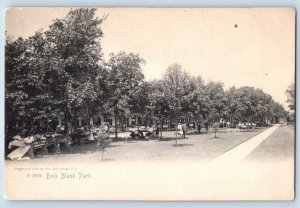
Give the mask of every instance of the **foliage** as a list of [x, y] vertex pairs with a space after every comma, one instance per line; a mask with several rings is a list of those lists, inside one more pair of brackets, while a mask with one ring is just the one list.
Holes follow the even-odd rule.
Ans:
[[[118, 116], [125, 115], [129, 115], [132, 108], [131, 104], [136, 107], [138, 112], [142, 111], [144, 107], [138, 104], [139, 100], [136, 93], [138, 91], [142, 94], [142, 89], [144, 76], [141, 69], [141, 65], [146, 62], [137, 54], [121, 52], [117, 54], [112, 53], [110, 59], [106, 65], [108, 70], [107, 76], [105, 82], [105, 98], [104, 109], [106, 109], [106, 112], [115, 115], [115, 122], [117, 123]], [[117, 127], [115, 130], [115, 138], [117, 138]], [[140, 94], [139, 96], [144, 96]]]
[[6, 44], [6, 100], [12, 114], [10, 117], [15, 117], [19, 115], [23, 115], [22, 120], [26, 120], [39, 119], [39, 115], [32, 115], [42, 111], [44, 106], [51, 111], [58, 110], [64, 112], [66, 120], [66, 132], [69, 127], [67, 125], [72, 119], [78, 110], [86, 106], [87, 100], [92, 101], [96, 99], [95, 84], [99, 69], [99, 62], [102, 56], [100, 43], [99, 41], [103, 34], [100, 25], [105, 18], [100, 19], [95, 17], [95, 9], [72, 9], [64, 19], [56, 19], [45, 32], [38, 32], [33, 36], [25, 40], [20, 38], [15, 41]]
[[285, 101], [289, 104], [288, 108], [289, 106], [290, 110], [295, 110], [295, 84], [291, 84], [286, 90], [285, 92], [287, 97], [287, 101]]
[[[225, 91], [222, 82], [211, 82], [205, 83], [200, 76], [194, 77], [182, 69], [181, 65], [174, 63], [169, 66], [160, 80], [145, 81], [142, 66], [146, 62], [139, 54], [120, 52], [116, 54], [110, 54], [110, 58], [106, 63], [102, 57], [100, 41], [103, 35], [101, 25], [107, 16], [100, 18], [95, 17], [95, 9], [72, 9], [64, 19], [57, 19], [44, 31], [40, 30], [27, 39], [19, 38], [15, 40], [7, 36], [5, 48], [5, 102], [6, 108], [5, 115], [7, 131], [12, 132], [16, 131], [17, 126], [26, 126], [32, 128], [40, 123], [45, 123], [63, 113], [65, 118], [65, 130], [67, 134], [76, 126], [77, 116], [83, 116], [88, 119], [95, 114], [115, 115], [116, 125], [118, 120], [125, 120], [133, 115], [144, 118], [152, 122], [162, 124], [162, 117], [176, 123], [180, 119], [199, 121], [204, 120], [212, 124], [218, 122], [222, 119], [233, 123], [240, 122], [255, 122], [263, 124], [267, 121], [276, 122], [281, 118], [287, 117], [287, 113], [282, 106], [274, 101], [272, 97], [261, 90], [246, 86], [238, 88], [232, 87]], [[295, 110], [295, 85], [293, 84], [286, 91], [290, 109]]]

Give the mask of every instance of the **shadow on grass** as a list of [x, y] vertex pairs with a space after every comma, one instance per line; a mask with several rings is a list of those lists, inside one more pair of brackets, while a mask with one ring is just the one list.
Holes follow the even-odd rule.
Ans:
[[105, 148], [109, 148], [123, 146], [121, 145], [116, 145], [118, 144], [114, 145], [110, 144]]
[[127, 140], [125, 140], [122, 142], [127, 143], [136, 143], [138, 141], [130, 140], [125, 141]]
[[113, 140], [112, 142], [121, 142], [130, 143], [134, 143], [142, 141], [147, 141], [154, 140], [156, 139], [150, 139], [142, 138], [138, 138], [134, 139], [130, 138], [129, 140], [128, 138], [126, 142], [126, 139]]
[[216, 136], [209, 138], [211, 139], [224, 139], [226, 138], [217, 136], [215, 137]]
[[170, 146], [176, 147], [180, 147], [191, 146], [195, 146], [192, 144], [174, 144]]
[[[98, 147], [96, 143], [88, 143], [90, 144], [85, 144], [77, 145], [79, 144], [73, 145], [71, 145], [69, 150], [65, 149], [66, 148], [61, 148], [61, 152], [58, 154], [88, 154], [96, 152], [98, 152], [102, 151], [101, 147]], [[109, 144], [106, 148], [112, 148], [122, 146], [122, 145], [113, 144]], [[54, 154], [53, 152], [52, 154]]]
[[128, 141], [125, 140], [122, 142], [127, 143], [132, 143], [143, 142], [147, 142], [151, 140], [149, 139], [150, 140], [144, 139], [136, 139], [134, 140], [126, 140]]
[[104, 162], [115, 161], [114, 159], [109, 158], [105, 158], [101, 159], [100, 157], [100, 162]]
[[[163, 137], [162, 140], [159, 141], [171, 141], [176, 140], [176, 138], [174, 137]], [[184, 137], [177, 137], [177, 141], [178, 140], [183, 140], [188, 139], [188, 137], [182, 138]]]

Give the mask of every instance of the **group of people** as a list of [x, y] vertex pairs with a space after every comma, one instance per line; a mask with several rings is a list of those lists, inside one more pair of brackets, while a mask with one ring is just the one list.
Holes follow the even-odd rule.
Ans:
[[[207, 121], [204, 122], [205, 133], [207, 134], [208, 132], [209, 125]], [[201, 122], [197, 122], [196, 124], [198, 132], [199, 135], [201, 132]]]
[[[139, 130], [137, 131], [137, 135], [141, 138], [145, 138], [150, 139], [152, 136], [157, 137], [158, 137], [159, 133], [159, 128], [154, 124], [153, 126], [149, 128], [145, 131]], [[135, 130], [131, 130], [130, 135], [130, 136], [133, 140], [134, 138], [135, 140], [136, 132]]]
[[236, 128], [241, 129], [246, 129], [253, 128], [257, 125], [255, 123], [251, 122], [241, 122], [243, 123], [239, 122], [236, 126]]
[[[183, 137], [184, 138], [185, 138], [187, 131], [189, 127], [189, 125], [185, 123], [181, 124], [182, 123], [178, 123], [177, 130], [179, 131], [179, 135], [180, 133]], [[201, 122], [197, 122], [196, 125], [197, 131], [198, 129], [198, 134], [202, 133], [201, 132]], [[204, 122], [205, 133], [209, 132], [208, 131], [209, 125], [207, 121]]]
[[184, 139], [185, 138], [186, 132], [187, 131], [187, 127], [186, 123], [180, 124], [182, 123], [178, 123], [177, 130], [179, 131], [179, 135], [180, 133]]

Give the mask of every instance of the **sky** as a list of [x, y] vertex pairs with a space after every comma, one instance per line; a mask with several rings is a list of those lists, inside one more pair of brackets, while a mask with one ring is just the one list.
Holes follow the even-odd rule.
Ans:
[[[282, 104], [287, 108], [285, 91], [290, 84], [294, 83], [295, 77], [295, 10], [288, 8], [245, 8], [241, 9], [201, 8], [196, 9], [182, 8], [126, 8], [97, 8], [96, 16], [102, 17], [106, 13], [109, 17], [103, 22], [102, 27], [104, 35], [101, 41], [102, 51], [107, 61], [110, 53], [117, 53], [121, 51], [137, 53], [147, 61], [142, 67], [146, 80], [157, 79], [161, 78], [167, 67], [174, 63], [180, 64], [184, 70], [193, 75], [200, 75], [206, 81], [220, 81], [224, 83], [225, 89], [232, 87], [251, 86], [262, 89], [267, 93], [271, 94], [274, 100]], [[55, 18], [64, 18], [68, 12], [70, 8], [35, 8], [15, 9], [6, 10], [6, 30], [8, 35], [27, 38], [43, 27], [45, 31]]]

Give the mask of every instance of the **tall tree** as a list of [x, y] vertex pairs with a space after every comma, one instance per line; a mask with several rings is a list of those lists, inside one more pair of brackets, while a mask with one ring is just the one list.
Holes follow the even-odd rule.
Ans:
[[204, 117], [207, 114], [208, 110], [207, 108], [208, 98], [205, 94], [205, 84], [203, 80], [200, 76], [196, 76], [198, 77], [191, 77], [190, 85], [191, 85], [189, 94], [185, 97], [186, 108], [188, 108], [188, 110], [194, 117], [199, 123]]
[[163, 119], [163, 118], [167, 118], [170, 114], [171, 110], [170, 109], [170, 104], [169, 106], [170, 101], [166, 95], [165, 92], [165, 88], [164, 81], [162, 80], [154, 80], [149, 83], [150, 85], [149, 102], [150, 100], [149, 107], [149, 111], [151, 112], [152, 118], [155, 122], [155, 124], [160, 124], [160, 140], [162, 139]]
[[100, 69], [99, 63], [102, 59], [100, 40], [103, 34], [100, 26], [105, 19], [105, 17], [101, 18], [95, 17], [95, 13], [96, 9], [72, 9], [64, 19], [56, 19], [54, 22], [45, 33], [47, 41], [46, 42], [46, 49], [48, 53], [45, 61], [48, 65], [48, 69], [46, 75], [50, 86], [52, 99], [56, 102], [56, 108], [63, 110], [65, 118], [65, 132], [68, 134], [72, 128], [79, 107], [83, 106], [82, 104], [96, 99], [97, 95], [95, 91], [94, 85]]
[[179, 115], [180, 116], [187, 116], [187, 114], [189, 110], [189, 94], [190, 94], [192, 90], [191, 81], [191, 76], [183, 70], [182, 71], [182, 67], [178, 64], [176, 63], [171, 65], [167, 68], [166, 72], [163, 77], [164, 93], [168, 100], [168, 102], [170, 110], [170, 114], [171, 118], [177, 120]]
[[223, 83], [219, 82], [210, 82], [205, 85], [205, 94], [208, 99], [206, 101], [206, 107], [208, 110], [206, 117], [209, 123], [217, 122], [224, 116], [225, 102], [226, 102], [225, 98], [224, 94], [225, 95], [223, 87]]
[[50, 109], [51, 103], [50, 97], [48, 91], [48, 87], [45, 81], [45, 67], [44, 58], [45, 52], [44, 48], [45, 42], [44, 35], [40, 32], [36, 32], [34, 35], [25, 40], [20, 38], [15, 41], [6, 43], [6, 58], [5, 62], [6, 68], [6, 115], [8, 131], [10, 132], [15, 129], [17, 123], [26, 128], [31, 128], [38, 126], [41, 122], [45, 122], [51, 113]]
[[[129, 91], [129, 100], [130, 112], [134, 114], [143, 120], [148, 110], [150, 102], [149, 99], [150, 88], [149, 83], [145, 82], [142, 82], [141, 84], [136, 87], [136, 88]], [[140, 122], [138, 122], [138, 129], [139, 131], [139, 126]]]
[[140, 66], [145, 63], [145, 60], [141, 58], [138, 54], [120, 52], [117, 54], [110, 54], [110, 59], [107, 64], [108, 70], [106, 81], [106, 94], [107, 100], [105, 104], [105, 108], [108, 113], [112, 113], [115, 117], [115, 139], [117, 139], [117, 129], [118, 117], [125, 113], [129, 114], [130, 110], [130, 97], [141, 87], [143, 83], [144, 75]]

